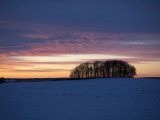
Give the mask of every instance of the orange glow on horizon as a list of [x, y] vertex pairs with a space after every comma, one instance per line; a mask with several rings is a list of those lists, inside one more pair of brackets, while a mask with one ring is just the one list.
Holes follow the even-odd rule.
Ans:
[[59, 72], [1, 72], [0, 75], [1, 76], [5, 78], [68, 78], [69, 77], [70, 71], [63, 71]]
[[[18, 71], [0, 71], [0, 77], [9, 78], [68, 78], [70, 74], [70, 70], [74, 68], [77, 65], [69, 65], [71, 64], [65, 65], [57, 64], [55, 65], [41, 65], [36, 66], [28, 67], [16, 67]], [[160, 62], [149, 62], [147, 63], [135, 63], [131, 64], [134, 65], [136, 67], [137, 71], [137, 76], [134, 77], [160, 77], [160, 72], [159, 74], [160, 68]], [[54, 66], [54, 69], [62, 69], [67, 68], [67, 70], [57, 71], [59, 70], [52, 71], [45, 71], [45, 69], [50, 68], [52, 68]], [[36, 71], [35, 67], [39, 68], [38, 67], [39, 66], [40, 69], [42, 66], [44, 69], [44, 71]], [[35, 69], [35, 71], [30, 71], [28, 70]], [[40, 70], [38, 69], [36, 70]]]
[[135, 62], [133, 61], [139, 58], [127, 56], [118, 56], [103, 54], [75, 54], [77, 55], [72, 54], [70, 55], [65, 55], [45, 56], [16, 56], [6, 57], [6, 58], [5, 62], [0, 63], [0, 77], [9, 78], [59, 78], [66, 77], [68, 78], [70, 74], [70, 70], [71, 70], [80, 63], [90, 61], [94, 61], [102, 59], [107, 60], [112, 59], [110, 58], [123, 60], [125, 61], [129, 60], [133, 66], [137, 69], [137, 76], [134, 77], [160, 77], [160, 72], [159, 74], [160, 68], [160, 62], [138, 62], [132, 63], [132, 61]]
[[137, 76], [135, 77], [160, 77], [160, 62], [146, 62], [142, 63], [135, 63], [131, 65], [134, 65], [137, 71]]

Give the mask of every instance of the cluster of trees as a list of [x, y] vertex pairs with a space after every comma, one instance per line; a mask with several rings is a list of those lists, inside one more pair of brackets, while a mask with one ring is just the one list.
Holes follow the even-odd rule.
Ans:
[[5, 82], [3, 77], [0, 78], [0, 83], [4, 83]]
[[96, 78], [113, 77], [134, 77], [136, 75], [136, 71], [135, 67], [131, 65], [124, 61], [118, 60], [112, 60], [108, 61], [96, 61], [91, 63], [89, 62], [81, 64], [73, 69], [71, 72], [70, 77], [73, 78], [77, 79], [86, 78]]

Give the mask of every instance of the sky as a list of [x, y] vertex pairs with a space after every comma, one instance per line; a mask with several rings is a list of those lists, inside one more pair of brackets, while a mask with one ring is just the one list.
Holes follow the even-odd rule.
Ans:
[[69, 77], [70, 71], [76, 66], [87, 61], [112, 60], [117, 59], [126, 61], [135, 66], [137, 70], [137, 77], [160, 77], [160, 13], [159, 15], [160, 7], [160, 0], [1, 0], [0, 3], [0, 77], [11, 78], [46, 78]]

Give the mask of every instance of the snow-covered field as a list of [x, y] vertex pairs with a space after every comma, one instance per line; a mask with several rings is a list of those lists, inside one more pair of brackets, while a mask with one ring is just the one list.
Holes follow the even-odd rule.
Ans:
[[0, 84], [0, 120], [160, 120], [160, 79], [131, 78], [107, 78], [103, 79], [92, 79], [88, 80], [66, 81], [42, 82], [30, 82], [8, 83]]

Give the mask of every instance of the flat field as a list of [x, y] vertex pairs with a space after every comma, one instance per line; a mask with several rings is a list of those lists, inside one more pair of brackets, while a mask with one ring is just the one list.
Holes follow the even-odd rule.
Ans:
[[160, 79], [142, 78], [104, 78], [100, 79], [78, 80], [57, 81], [35, 82], [17, 82], [0, 84], [0, 120], [160, 120]]

